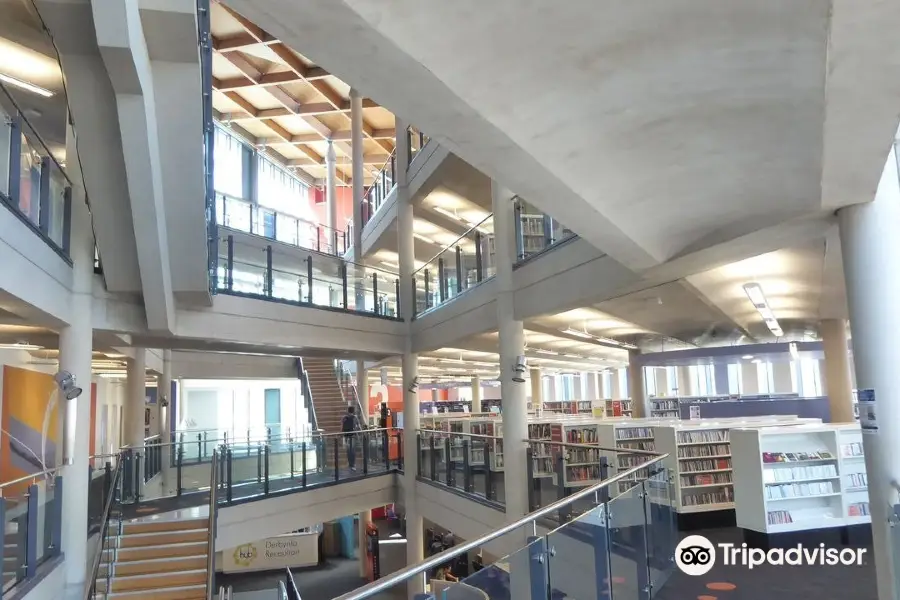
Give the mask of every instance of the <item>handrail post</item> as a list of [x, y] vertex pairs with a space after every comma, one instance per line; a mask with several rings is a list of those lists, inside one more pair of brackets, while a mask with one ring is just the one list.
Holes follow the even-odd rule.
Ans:
[[271, 245], [267, 245], [265, 250], [266, 254], [265, 288], [264, 292], [267, 297], [271, 298], [273, 295], [273, 253]]
[[462, 285], [462, 248], [458, 245], [456, 248], [456, 290], [457, 294], [461, 293], [463, 288]]
[[431, 470], [430, 479], [433, 481], [437, 480], [437, 468], [436, 451], [434, 435], [433, 433], [429, 436], [430, 450], [430, 458], [429, 456]]
[[257, 444], [257, 483], [262, 483], [262, 446]]
[[373, 305], [375, 314], [379, 315], [380, 313], [378, 301], [378, 284], [377, 273], [372, 272]]
[[339, 481], [339, 441], [336, 435], [333, 440], [334, 444], [333, 443], [334, 473], [334, 481]]
[[294, 445], [293, 441], [289, 441], [290, 463], [290, 478], [293, 480], [295, 473]]
[[439, 298], [441, 303], [445, 302], [447, 298], [447, 285], [444, 261], [443, 257], [438, 258], [438, 274]]
[[471, 492], [471, 468], [469, 450], [470, 443], [468, 439], [464, 439], [462, 444], [463, 452], [463, 472], [464, 478], [463, 480], [465, 493]]
[[397, 441], [397, 447], [398, 451], [397, 464], [398, 469], [403, 470], [404, 468], [404, 461], [403, 444], [402, 435], [401, 431], [396, 433]]
[[518, 260], [523, 260], [526, 256], [524, 242], [522, 219], [522, 206], [520, 201], [516, 200], [514, 203], [514, 231]]
[[226, 471], [227, 475], [226, 494], [226, 498], [229, 505], [232, 501], [233, 487], [233, 453], [231, 449], [227, 449], [227, 460]]
[[38, 524], [38, 486], [33, 484], [28, 487], [27, 498], [27, 506], [26, 547], [26, 555], [25, 574], [27, 578], [32, 578], [36, 575], [38, 542], [37, 536]]
[[[556, 461], [557, 487], [557, 499], [562, 500], [567, 494], [567, 490], [565, 485], [564, 464], [564, 459], [562, 455], [558, 456]], [[558, 513], [559, 524], [562, 525], [566, 523], [568, 519], [568, 513], [565, 506], [560, 506]]]
[[[400, 306], [400, 282], [399, 278], [395, 278], [395, 298], [396, 312], [395, 317], [401, 317]], [[413, 298], [416, 296], [413, 294]]]
[[421, 479], [422, 475], [423, 453], [421, 432], [417, 432], [416, 437], [416, 451], [418, 452], [417, 469], [417, 477]]
[[348, 268], [345, 262], [341, 264], [340, 275], [341, 275], [342, 293], [342, 299], [343, 303], [342, 305], [345, 310], [349, 310], [348, 297]]
[[483, 269], [482, 246], [482, 236], [480, 232], [476, 230], [475, 235], [475, 251], [476, 273], [476, 282], [480, 283], [483, 279]]
[[490, 442], [485, 442], [484, 454], [485, 492], [485, 498], [489, 500], [494, 500], [493, 481], [493, 471], [491, 465], [491, 456], [492, 450]]
[[302, 487], [305, 489], [307, 485], [307, 441], [304, 439], [301, 452], [301, 473]]
[[226, 288], [229, 292], [233, 291], [233, 278], [234, 256], [234, 237], [232, 233], [227, 236], [227, 251], [226, 276]]
[[264, 452], [264, 495], [268, 495], [269, 493], [270, 460], [270, 446], [266, 444]]
[[425, 310], [431, 308], [430, 285], [430, 276], [429, 269], [425, 268], [423, 271], [424, 277], [425, 306]]
[[533, 453], [532, 447], [530, 445], [526, 450], [526, 480], [528, 483], [528, 503], [529, 513], [536, 509], [535, 498], [535, 490], [538, 486], [534, 476]]
[[382, 451], [385, 468], [386, 471], [390, 469], [390, 453], [389, 436], [389, 432], [386, 428], [382, 433], [381, 437], [382, 439]]
[[445, 467], [446, 471], [445, 476], [445, 482], [448, 487], [453, 487], [453, 477], [454, 463], [452, 459], [452, 448], [451, 437], [448, 435], [445, 439]]
[[313, 275], [312, 256], [308, 255], [306, 259], [307, 267], [307, 289], [308, 287], [307, 296], [308, 296], [307, 301], [309, 304], [313, 304]]
[[176, 495], [181, 497], [183, 488], [183, 471], [182, 471], [184, 456], [184, 449], [183, 444], [179, 444], [177, 453], [176, 474]]
[[369, 459], [369, 448], [370, 440], [368, 432], [362, 432], [362, 452], [363, 474], [366, 475], [368, 474]]
[[50, 556], [58, 556], [61, 552], [63, 507], [63, 497], [64, 491], [63, 478], [57, 475], [54, 479], [54, 497], [52, 507], [51, 528], [50, 539], [51, 547]]
[[203, 451], [202, 442], [202, 434], [198, 432], [197, 437], [197, 444], [198, 454], [197, 461], [198, 463], [202, 462]]

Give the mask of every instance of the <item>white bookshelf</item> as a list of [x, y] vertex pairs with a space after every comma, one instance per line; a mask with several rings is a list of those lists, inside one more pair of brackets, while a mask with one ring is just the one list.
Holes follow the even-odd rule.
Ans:
[[545, 412], [567, 414], [579, 414], [592, 415], [592, 401], [588, 400], [565, 400], [563, 401], [557, 400], [555, 401], [546, 401], [542, 402], [542, 408]]
[[679, 405], [679, 400], [676, 398], [654, 398], [650, 399], [650, 417], [668, 418], [666, 417], [677, 418], [680, 416]]
[[[610, 477], [646, 462], [652, 458], [648, 455], [636, 453], [629, 453], [629, 450], [652, 451], [657, 451], [653, 429], [653, 425], [657, 424], [657, 420], [645, 419], [634, 419], [599, 424], [599, 445], [608, 448], [617, 448], [616, 452], [605, 453], [610, 466], [609, 471]], [[634, 484], [634, 479], [647, 475], [643, 470], [637, 472], [632, 478], [618, 482], [615, 489], [609, 490], [613, 496], [628, 491]]]
[[735, 500], [737, 526], [765, 534], [822, 529], [869, 522], [867, 480], [859, 425], [807, 424], [795, 426], [741, 428], [732, 431], [732, 446], [734, 454], [734, 475], [740, 483]]
[[611, 399], [606, 399], [605, 402], [606, 413], [607, 417], [628, 417], [632, 416], [632, 403], [630, 399], [619, 399], [615, 400]]

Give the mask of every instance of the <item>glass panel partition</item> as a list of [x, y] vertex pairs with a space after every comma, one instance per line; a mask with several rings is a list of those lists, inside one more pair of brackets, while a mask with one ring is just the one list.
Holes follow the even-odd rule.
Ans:
[[336, 257], [310, 254], [302, 258], [295, 252], [270, 245], [237, 242], [232, 234], [219, 240], [219, 263], [216, 285], [219, 292], [275, 300], [295, 304], [333, 308], [392, 318], [399, 318], [399, 279], [397, 273], [342, 260]]
[[517, 197], [515, 201], [515, 225], [517, 256], [517, 262], [521, 262], [545, 251], [549, 248], [564, 241], [577, 237], [574, 233], [557, 220], [543, 213], [523, 200]]
[[396, 149], [390, 156], [381, 169], [376, 175], [372, 184], [366, 191], [363, 199], [362, 212], [362, 217], [363, 227], [377, 213], [395, 186], [396, 180], [395, 176], [396, 162]]
[[489, 215], [472, 227], [421, 267], [413, 274], [416, 302], [416, 314], [421, 314], [452, 299], [493, 276], [496, 272], [495, 249], [493, 223], [493, 215]]

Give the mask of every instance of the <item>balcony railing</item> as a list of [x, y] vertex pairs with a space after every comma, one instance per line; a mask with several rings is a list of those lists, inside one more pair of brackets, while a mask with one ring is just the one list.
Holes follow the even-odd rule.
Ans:
[[6, 155], [8, 172], [0, 166], [0, 173], [9, 177], [0, 176], [0, 202], [42, 238], [63, 258], [68, 262], [72, 201], [70, 180], [36, 128], [29, 122], [8, 90], [0, 83], [0, 156]]
[[557, 220], [539, 211], [520, 198], [515, 200], [515, 228], [517, 252], [516, 262], [520, 263], [546, 251], [556, 245], [576, 237], [574, 233]]
[[331, 255], [340, 256], [344, 254], [349, 246], [347, 232], [335, 230], [319, 224], [253, 204], [245, 200], [222, 194], [216, 193], [216, 222], [221, 226], [263, 237], [290, 245]]
[[309, 254], [304, 260], [270, 244], [264, 247], [236, 242], [232, 234], [219, 239], [219, 265], [216, 276], [216, 288], [219, 293], [237, 295], [305, 306], [336, 309], [394, 319], [400, 317], [398, 302], [399, 280], [397, 274], [372, 267], [325, 256]]
[[421, 267], [413, 274], [416, 302], [416, 315], [421, 314], [452, 299], [495, 275], [495, 250], [492, 214], [473, 226]]

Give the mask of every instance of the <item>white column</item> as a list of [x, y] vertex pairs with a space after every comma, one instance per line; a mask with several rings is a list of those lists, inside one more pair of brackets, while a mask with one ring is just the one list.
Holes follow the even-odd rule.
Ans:
[[667, 397], [671, 395], [671, 391], [669, 388], [667, 373], [666, 369], [663, 367], [656, 367], [653, 374], [655, 379], [656, 387], [656, 395], [659, 397]]
[[[337, 209], [336, 186], [336, 156], [332, 140], [328, 139], [325, 158], [326, 166], [326, 223], [328, 230], [326, 237], [329, 244], [333, 243], [334, 232], [337, 228]], [[354, 220], [354, 229], [357, 223]]]
[[472, 402], [472, 412], [477, 413], [484, 412], [481, 399], [482, 399], [481, 383], [480, 376], [475, 375], [471, 380]]
[[368, 526], [372, 521], [371, 510], [358, 513], [358, 555], [359, 573], [360, 577], [366, 577], [367, 573], [367, 559], [366, 550], [367, 538], [366, 534]]
[[677, 367], [677, 379], [678, 389], [677, 394], [679, 397], [694, 396], [696, 395], [696, 383], [690, 368], [689, 366], [684, 365]]
[[858, 389], [873, 389], [877, 395], [876, 413], [878, 429], [863, 435], [875, 559], [878, 600], [894, 600], [898, 595], [895, 557], [889, 535], [888, 518], [897, 499], [897, 492], [891, 486], [891, 481], [900, 481], [900, 382], [900, 347], [892, 334], [900, 329], [900, 308], [897, 303], [900, 292], [900, 238], [895, 230], [900, 218], [900, 191], [895, 150], [892, 149], [873, 202], [846, 207], [838, 211], [841, 244]]
[[[411, 337], [409, 327], [411, 323], [415, 304], [414, 291], [411, 282], [414, 269], [413, 224], [413, 209], [408, 188], [408, 138], [406, 134], [407, 124], [395, 117], [397, 202], [398, 212], [397, 222], [399, 266], [400, 270], [400, 311], [407, 325], [405, 349], [402, 359], [402, 382], [404, 398], [403, 420], [404, 424], [403, 442], [404, 474], [404, 505], [406, 512], [407, 564], [415, 564], [424, 559], [423, 520], [417, 506], [416, 481], [418, 462], [417, 432], [419, 427], [419, 412], [417, 391], [414, 384], [418, 376], [418, 356], [411, 351]], [[423, 576], [411, 579], [407, 586], [408, 597], [412, 599], [416, 594], [424, 592], [425, 580]]]
[[827, 392], [831, 415], [831, 422], [838, 423], [849, 423], [854, 421], [852, 386], [846, 324], [843, 319], [831, 319], [821, 321], [820, 326], [825, 357], [822, 380], [827, 383]]
[[[157, 401], [159, 405], [159, 414], [160, 430], [163, 444], [161, 452], [162, 467], [161, 472], [163, 490], [169, 493], [169, 486], [174, 484], [174, 478], [170, 476], [171, 464], [171, 454], [172, 446], [166, 444], [174, 441], [171, 436], [170, 420], [172, 377], [172, 351], [167, 349], [163, 351], [163, 370], [159, 380], [159, 386], [157, 392]], [[171, 492], [176, 491], [172, 488]]]
[[610, 389], [609, 391], [607, 384], [607, 376], [605, 371], [598, 373], [598, 399], [603, 400], [610, 397], [609, 396]]
[[646, 404], [646, 390], [644, 380], [644, 369], [640, 361], [640, 352], [636, 350], [629, 351], [628, 384], [631, 401], [632, 415], [635, 418], [642, 418], [648, 415]]
[[439, 391], [437, 387], [433, 387], [431, 390], [431, 398], [432, 402], [437, 403], [439, 400]]
[[[363, 155], [363, 118], [362, 99], [357, 90], [350, 88], [351, 120], [352, 183], [354, 230], [353, 228], [354, 261], [357, 266], [356, 270], [355, 285], [356, 307], [365, 306], [365, 286], [363, 282], [366, 274], [361, 267], [364, 263], [364, 258], [362, 250], [362, 203], [365, 189]], [[388, 282], [383, 282], [384, 286]]]
[[138, 448], [144, 446], [144, 413], [146, 398], [145, 384], [146, 358], [146, 350], [142, 348], [134, 348], [134, 358], [127, 361], [127, 393], [124, 410], [124, 429], [125, 435], [124, 444], [134, 448]]
[[620, 400], [623, 396], [621, 388], [620, 375], [621, 369], [613, 369], [611, 373], [611, 387], [609, 395], [610, 399], [616, 400]]
[[[515, 520], [528, 513], [526, 472], [527, 400], [525, 383], [513, 381], [518, 357], [525, 355], [524, 323], [514, 319], [513, 294], [514, 290], [512, 266], [515, 258], [514, 207], [512, 202], [513, 194], [492, 181], [492, 202], [494, 217], [497, 299], [497, 309], [499, 328], [499, 355], [502, 407], [504, 458], [504, 470], [507, 520]], [[517, 378], [525, 379], [523, 372]]]
[[751, 362], [744, 362], [740, 364], [740, 369], [742, 384], [742, 395], [755, 395], [759, 394], [758, 375], [758, 364]]
[[68, 584], [82, 584], [85, 580], [87, 552], [88, 477], [89, 449], [91, 414], [92, 304], [93, 254], [94, 242], [89, 214], [85, 201], [84, 190], [78, 186], [81, 178], [72, 132], [67, 130], [67, 150], [69, 158], [69, 172], [73, 180], [70, 255], [73, 262], [72, 293], [69, 300], [73, 321], [67, 326], [60, 329], [59, 337], [60, 351], [60, 369], [70, 372], [83, 392], [79, 398], [67, 402], [60, 393], [58, 401], [60, 410], [64, 415], [64, 477], [63, 500], [62, 550], [66, 556], [66, 579]]
[[778, 394], [794, 393], [791, 371], [792, 367], [792, 362], [776, 362], [772, 364], [774, 392]]

